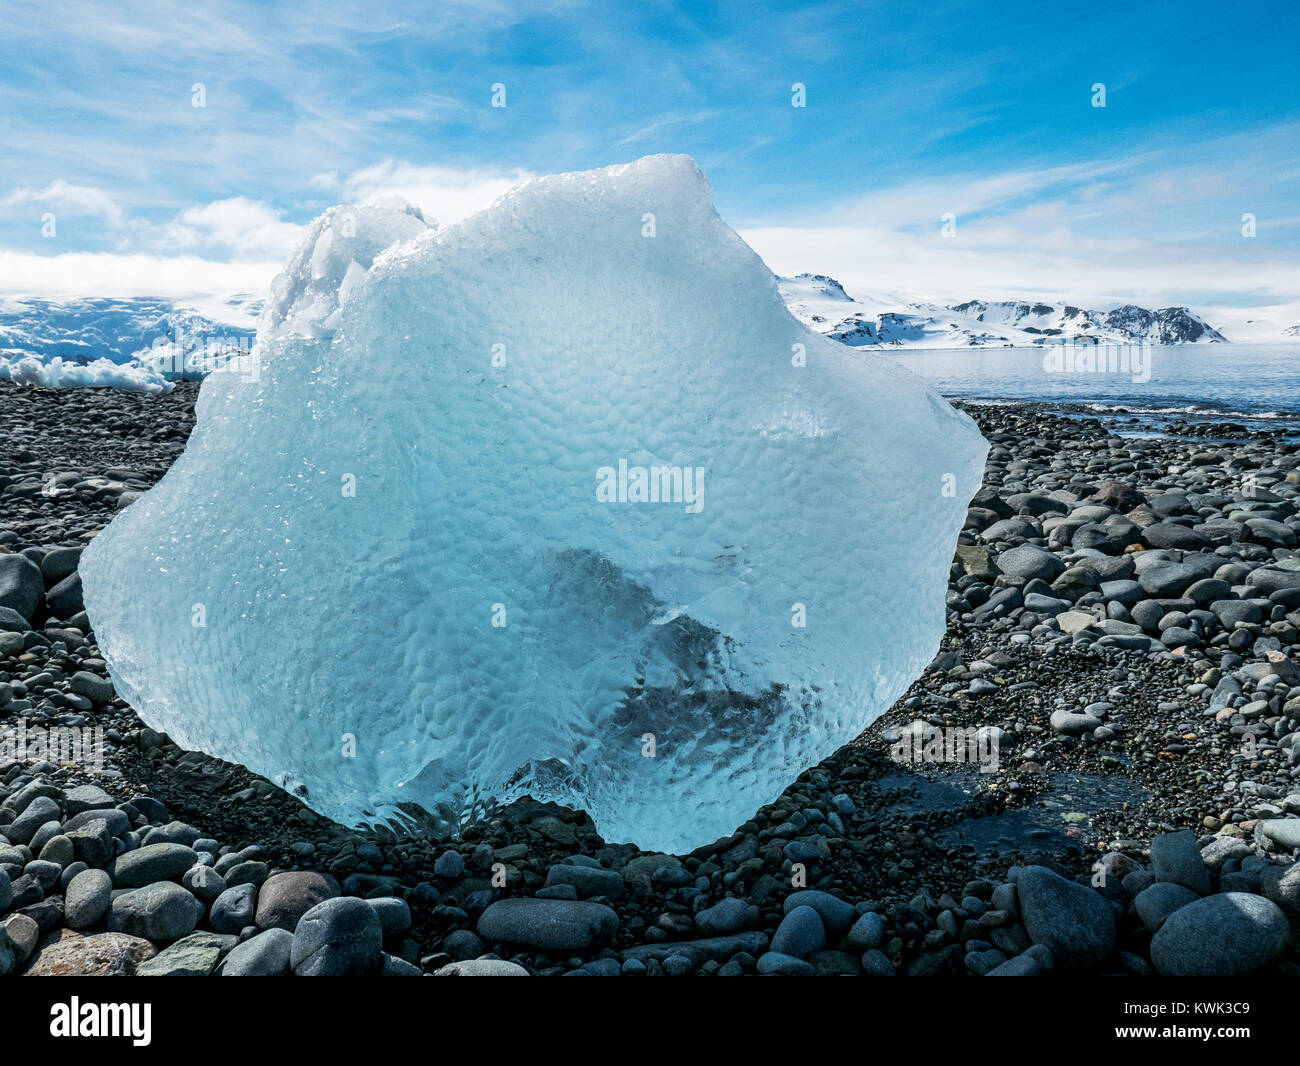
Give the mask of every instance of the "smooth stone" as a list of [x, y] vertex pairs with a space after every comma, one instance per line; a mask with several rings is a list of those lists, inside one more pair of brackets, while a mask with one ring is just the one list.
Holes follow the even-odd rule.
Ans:
[[411, 928], [412, 920], [410, 909], [406, 901], [398, 897], [367, 898], [366, 902], [375, 912], [380, 921], [383, 937], [386, 939], [404, 934]]
[[14, 820], [3, 827], [4, 836], [13, 844], [29, 844], [35, 834], [42, 826], [51, 821], [59, 822], [61, 811], [57, 802], [47, 796], [37, 795]]
[[1113, 600], [1121, 603], [1130, 608], [1143, 599], [1144, 593], [1140, 584], [1136, 581], [1128, 579], [1104, 582], [1100, 586], [1100, 593], [1107, 600]]
[[1077, 737], [1089, 733], [1102, 726], [1102, 720], [1093, 715], [1061, 709], [1053, 712], [1050, 717], [1049, 722], [1050, 727], [1053, 731], [1064, 735]]
[[1069, 610], [1056, 616], [1056, 621], [1060, 629], [1064, 633], [1071, 635], [1081, 632], [1093, 626], [1097, 620], [1092, 614], [1081, 610]]
[[203, 902], [210, 904], [229, 888], [224, 879], [211, 866], [195, 865], [185, 872], [181, 879], [181, 885]]
[[603, 896], [611, 900], [616, 900], [622, 897], [624, 890], [624, 882], [622, 876], [615, 871], [602, 868], [598, 869], [564, 864], [557, 864], [549, 869], [545, 884], [549, 887], [559, 884], [569, 885], [575, 888], [579, 897], [584, 899], [596, 896]]
[[197, 862], [197, 853], [190, 847], [177, 843], [154, 843], [123, 853], [113, 862], [110, 872], [116, 888], [137, 888], [157, 882], [178, 879]]
[[1168, 917], [1151, 941], [1151, 961], [1160, 973], [1167, 976], [1200, 976], [1233, 977], [1250, 973], [1274, 961], [1284, 949], [1289, 931], [1286, 915], [1275, 903], [1263, 897], [1239, 892], [1229, 892], [1204, 897], [1176, 911]]
[[662, 962], [672, 954], [681, 954], [687, 956], [697, 968], [707, 962], [723, 962], [742, 952], [757, 956], [767, 950], [768, 938], [763, 932], [755, 930], [728, 935], [667, 943], [653, 943], [636, 945], [623, 951], [624, 961], [631, 960], [644, 963], [653, 960]]
[[1150, 547], [1160, 549], [1178, 549], [1188, 551], [1197, 551], [1210, 545], [1209, 539], [1205, 535], [1177, 522], [1161, 521], [1146, 527], [1142, 532], [1142, 538]]
[[1183, 885], [1170, 881], [1159, 881], [1144, 889], [1135, 896], [1133, 902], [1138, 915], [1148, 930], [1154, 933], [1172, 913], [1201, 897], [1191, 889]]
[[340, 895], [339, 883], [331, 876], [313, 871], [290, 871], [271, 875], [260, 887], [255, 923], [261, 929], [279, 928], [293, 933], [303, 915], [320, 903]]
[[848, 946], [857, 951], [865, 952], [881, 946], [884, 942], [885, 926], [884, 918], [879, 913], [867, 912], [860, 916], [849, 931], [847, 937]]
[[473, 930], [461, 929], [448, 934], [442, 944], [442, 951], [448, 955], [454, 960], [460, 961], [477, 958], [485, 953], [486, 947], [480, 937]]
[[23, 873], [34, 878], [41, 886], [43, 892], [47, 893], [58, 883], [62, 869], [59, 864], [45, 860], [35, 859], [25, 865]]
[[243, 929], [253, 924], [257, 906], [257, 887], [250, 882], [226, 888], [212, 903], [209, 914], [209, 924], [216, 933], [237, 934]]
[[90, 868], [76, 875], [67, 886], [64, 898], [65, 920], [68, 927], [75, 929], [87, 928], [98, 922], [108, 910], [111, 900], [113, 887], [111, 878], [104, 870]]
[[378, 977], [419, 977], [423, 976], [419, 967], [399, 957], [383, 951], [381, 955], [381, 962]]
[[1249, 844], [1238, 837], [1219, 835], [1205, 845], [1201, 850], [1202, 862], [1212, 871], [1219, 872], [1223, 865], [1231, 860], [1239, 860], [1254, 854]]
[[1259, 623], [1263, 617], [1263, 610], [1256, 604], [1245, 600], [1215, 600], [1209, 604], [1209, 610], [1217, 617], [1224, 628], [1230, 631], [1235, 628], [1238, 623], [1253, 624]]
[[4, 553], [0, 555], [0, 606], [14, 610], [25, 619], [31, 621], [45, 594], [45, 583], [39, 567], [31, 560], [22, 554]]
[[489, 943], [519, 943], [547, 951], [568, 951], [584, 949], [612, 934], [618, 925], [618, 914], [606, 905], [585, 901], [573, 901], [526, 898], [513, 898], [493, 902], [481, 915], [477, 927], [478, 934]]
[[1284, 850], [1293, 851], [1300, 849], [1300, 818], [1274, 818], [1261, 820], [1256, 824], [1255, 833], [1257, 841], [1261, 838]]
[[465, 866], [463, 858], [456, 850], [449, 850], [442, 853], [435, 862], [434, 871], [436, 876], [452, 880], [456, 880], [463, 876]]
[[879, 949], [871, 949], [864, 953], [861, 962], [864, 975], [874, 977], [887, 977], [898, 976], [895, 967], [887, 954]]
[[273, 927], [263, 931], [236, 946], [226, 957], [219, 969], [220, 976], [288, 976], [291, 972], [290, 963], [291, 951], [294, 937], [292, 933], [279, 927]]
[[748, 920], [749, 904], [745, 901], [735, 897], [727, 897], [716, 904], [696, 913], [695, 922], [697, 929], [702, 933], [708, 935], [724, 935], [740, 931]]
[[783, 910], [786, 915], [799, 906], [807, 906], [816, 911], [822, 922], [826, 933], [831, 937], [843, 935], [852, 925], [856, 914], [853, 905], [827, 892], [816, 890], [801, 890], [790, 894], [783, 902]]
[[1024, 952], [1007, 960], [987, 971], [985, 976], [1004, 976], [1027, 977], [1039, 976], [1042, 972], [1038, 960], [1027, 952]]
[[1210, 874], [1204, 863], [1194, 835], [1189, 829], [1180, 832], [1159, 834], [1152, 839], [1150, 848], [1151, 862], [1150, 870], [1157, 882], [1171, 882], [1183, 885], [1200, 895], [1207, 895], [1212, 889]]
[[759, 958], [757, 964], [757, 972], [761, 975], [792, 976], [813, 976], [816, 971], [812, 964], [800, 958], [774, 951], [769, 951]]
[[997, 567], [1005, 574], [1030, 580], [1039, 579], [1050, 582], [1064, 571], [1065, 565], [1055, 554], [1036, 546], [1025, 544], [1010, 549], [999, 554], [996, 560]]
[[255, 860], [237, 862], [223, 871], [222, 875], [226, 880], [228, 887], [247, 885], [259, 886], [265, 882], [269, 875], [269, 868], [267, 863]]
[[1137, 579], [1145, 592], [1153, 598], [1165, 598], [1178, 596], [1195, 582], [1205, 576], [1198, 568], [1184, 563], [1163, 562], [1158, 565], [1152, 565], [1141, 571]]
[[379, 967], [383, 936], [379, 918], [365, 900], [352, 897], [336, 897], [319, 903], [304, 914], [294, 931], [290, 962], [294, 974], [298, 976], [350, 976], [371, 974]]
[[68, 837], [60, 833], [51, 837], [42, 845], [39, 855], [40, 860], [56, 863], [60, 868], [65, 868], [76, 861], [74, 844]]
[[[157, 825], [148, 829], [143, 838], [143, 844], [148, 845], [164, 843], [180, 844], [190, 847], [202, 836], [198, 829], [183, 822], [172, 820], [163, 825]], [[239, 861], [238, 856], [230, 856], [231, 862]], [[136, 803], [142, 802], [137, 798]]]
[[515, 963], [497, 959], [476, 959], [454, 962], [443, 966], [434, 971], [433, 977], [469, 977], [530, 976], [528, 970]]
[[[116, 694], [112, 682], [88, 671], [78, 671], [72, 675], [69, 684], [71, 691], [87, 698], [95, 705], [102, 705], [111, 701]], [[110, 801], [103, 806], [115, 806], [114, 801]], [[85, 786], [90, 789], [95, 786]]]
[[770, 946], [771, 952], [800, 959], [826, 946], [827, 939], [825, 926], [818, 912], [809, 906], [799, 905], [788, 911], [775, 931]]
[[1065, 970], [1084, 970], [1098, 968], [1114, 951], [1116, 940], [1116, 926], [1114, 914], [1105, 899], [1091, 888], [1066, 879], [1044, 867], [1031, 865], [1023, 868], [1016, 883], [1023, 924], [1033, 942], [1049, 948], [1059, 968]]
[[52, 587], [75, 571], [82, 551], [82, 547], [57, 547], [46, 553], [41, 561], [40, 568], [43, 579], [47, 585]]
[[1204, 578], [1195, 582], [1185, 590], [1186, 597], [1190, 599], [1199, 607], [1205, 607], [1217, 601], [1225, 600], [1231, 593], [1231, 587], [1227, 582], [1217, 578]]
[[166, 880], [128, 891], [116, 896], [111, 902], [108, 915], [109, 931], [121, 932], [158, 942], [169, 942], [180, 938], [193, 931], [204, 909], [202, 904], [178, 884]]

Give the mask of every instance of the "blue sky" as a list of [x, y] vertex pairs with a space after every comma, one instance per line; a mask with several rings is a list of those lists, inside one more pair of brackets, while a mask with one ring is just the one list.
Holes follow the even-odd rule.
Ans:
[[[0, 149], [0, 291], [212, 291], [263, 286], [312, 216], [331, 203], [396, 193], [418, 201], [429, 216], [453, 222], [529, 175], [602, 166], [665, 150], [693, 154], [711, 180], [719, 210], [779, 272], [832, 272], [853, 289], [949, 297], [1038, 295], [1097, 301], [1262, 305], [1300, 301], [1300, 10], [1292, 3], [866, 3], [606, 4], [461, 2], [417, 4], [80, 3], [0, 3]], [[807, 107], [791, 107], [793, 83], [806, 84]], [[491, 107], [493, 84], [506, 85], [506, 108]], [[1106, 108], [1092, 107], [1094, 83], [1106, 85]], [[1256, 237], [1241, 235], [1244, 213], [1256, 217]], [[941, 236], [941, 217], [956, 215], [956, 234]], [[42, 235], [43, 217], [53, 212], [56, 235]], [[205, 107], [193, 107], [194, 84], [202, 83]]]

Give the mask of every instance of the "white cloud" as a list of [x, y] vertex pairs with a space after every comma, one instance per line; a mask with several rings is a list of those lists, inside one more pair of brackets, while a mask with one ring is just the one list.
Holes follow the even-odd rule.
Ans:
[[282, 263], [278, 260], [219, 262], [197, 256], [75, 252], [50, 256], [0, 249], [0, 292], [16, 297], [100, 297], [153, 296], [176, 299], [200, 299], [217, 294], [263, 294]]
[[49, 208], [57, 214], [98, 217], [104, 219], [109, 225], [117, 227], [123, 224], [125, 214], [113, 199], [97, 187], [73, 184], [61, 179], [55, 179], [43, 188], [21, 187], [0, 200], [0, 210], [31, 204]]
[[[188, 206], [169, 221], [158, 225], [112, 212], [122, 233], [123, 248], [116, 252], [73, 252], [51, 255], [0, 249], [0, 293], [22, 297], [113, 296], [147, 295], [177, 299], [194, 299], [232, 293], [263, 293], [306, 230], [306, 225], [285, 221], [283, 212], [270, 204], [243, 196]], [[356, 203], [397, 195], [418, 206], [445, 225], [476, 212], [533, 175], [523, 170], [426, 166], [388, 160], [344, 176], [329, 172], [317, 174], [310, 183], [343, 203]], [[81, 205], [83, 214], [98, 206], [97, 213], [108, 216], [110, 202], [98, 190], [55, 182], [49, 190], [19, 190], [0, 205], [34, 202], [38, 191], [46, 201]], [[141, 251], [128, 250], [126, 241]]]
[[[833, 274], [853, 293], [925, 299], [943, 303], [972, 298], [1045, 298], [1104, 306], [1124, 302], [1196, 306], [1291, 304], [1300, 292], [1300, 258], [1283, 238], [1296, 220], [1276, 208], [1286, 202], [1281, 179], [1251, 184], [1262, 171], [1288, 176], [1271, 133], [1262, 139], [1274, 156], [1262, 160], [1254, 142], [1235, 136], [1207, 142], [1171, 159], [1162, 151], [993, 174], [954, 174], [901, 183], [842, 200], [814, 215], [776, 217], [741, 228], [742, 235], [778, 274], [814, 272]], [[1241, 213], [1262, 200], [1259, 241], [1244, 240], [1239, 232]], [[942, 216], [949, 211], [955, 216], [955, 234], [942, 235]]]
[[343, 201], [360, 203], [393, 196], [398, 196], [421, 209], [426, 219], [436, 220], [441, 227], [472, 215], [514, 187], [532, 178], [533, 174], [522, 169], [506, 170], [420, 165], [392, 160], [387, 160], [351, 174], [343, 184]]
[[[109, 219], [120, 233], [118, 252], [68, 252], [55, 255], [0, 249], [0, 293], [18, 297], [125, 296], [142, 295], [191, 300], [233, 293], [261, 294], [305, 233], [307, 225], [286, 221], [280, 208], [242, 196], [185, 207], [168, 222], [157, 224], [127, 216], [98, 189], [55, 182], [45, 189], [19, 189], [0, 201], [0, 209], [38, 202], [67, 213], [92, 214]], [[340, 202], [351, 203], [397, 196], [417, 205], [444, 224], [471, 215], [531, 176], [527, 171], [424, 166], [388, 160], [343, 177], [333, 172], [318, 173], [309, 183]]]
[[173, 221], [159, 230], [152, 243], [162, 248], [171, 247], [178, 250], [209, 249], [227, 249], [235, 258], [254, 259], [270, 257], [284, 259], [296, 246], [304, 234], [305, 226], [283, 221], [280, 212], [266, 203], [239, 197], [194, 206], [181, 211]]
[[705, 122], [718, 117], [717, 111], [702, 111], [691, 113], [668, 113], [657, 117], [615, 142], [617, 147], [635, 143], [657, 135], [668, 129]]
[[907, 182], [852, 198], [832, 209], [826, 220], [846, 224], [860, 223], [864, 220], [879, 220], [897, 228], [913, 226], [937, 228], [942, 214], [951, 213], [961, 219], [970, 215], [1009, 210], [1018, 204], [1067, 190], [1086, 188], [1095, 191], [1101, 179], [1122, 177], [1148, 162], [1151, 157], [1144, 155], [1119, 160], [1086, 162], [1053, 167], [1012, 170], [991, 175], [965, 174]]
[[1218, 294], [1214, 303], [1239, 302], [1243, 304], [1291, 301], [1300, 290], [1300, 263], [1281, 259], [1264, 261], [1247, 257], [1209, 256], [1174, 246], [1130, 239], [1117, 250], [1106, 241], [1080, 240], [1063, 231], [1027, 239], [1023, 230], [1010, 226], [998, 240], [982, 241], [977, 234], [947, 239], [935, 232], [921, 237], [884, 227], [747, 227], [740, 234], [776, 273], [786, 275], [803, 272], [828, 273], [842, 282], [851, 295], [884, 294], [945, 302], [974, 298], [1044, 298], [1102, 305], [1123, 302], [1206, 304], [1201, 294]]

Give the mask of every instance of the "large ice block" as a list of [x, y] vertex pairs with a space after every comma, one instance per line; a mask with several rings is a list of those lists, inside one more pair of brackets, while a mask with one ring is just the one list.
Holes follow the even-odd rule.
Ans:
[[886, 710], [933, 656], [944, 626], [944, 590], [956, 537], [987, 450], [975, 425], [898, 364], [815, 335], [787, 313], [770, 270], [715, 213], [708, 183], [690, 158], [658, 155], [624, 166], [534, 180], [479, 214], [440, 232], [407, 211], [335, 208], [316, 224], [276, 285], [259, 334], [255, 367], [227, 366], [204, 381], [189, 446], [158, 485], [121, 513], [84, 553], [81, 566], [89, 615], [119, 690], [147, 722], [184, 744], [243, 764], [299, 794], [313, 809], [345, 823], [379, 823], [422, 813], [451, 832], [492, 804], [527, 794], [587, 810], [606, 839], [679, 852], [724, 836]]

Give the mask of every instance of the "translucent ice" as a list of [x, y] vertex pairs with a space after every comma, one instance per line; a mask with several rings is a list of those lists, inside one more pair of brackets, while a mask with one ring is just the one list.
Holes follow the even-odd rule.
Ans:
[[533, 181], [472, 218], [439, 232], [405, 211], [326, 214], [278, 281], [259, 333], [256, 373], [227, 366], [205, 380], [189, 446], [158, 485], [123, 512], [83, 554], [86, 605], [118, 686], [145, 720], [185, 745], [237, 761], [299, 793], [312, 808], [346, 823], [371, 823], [423, 812], [451, 828], [524, 793], [587, 810], [606, 839], [679, 852], [724, 836], [891, 706], [934, 653], [944, 626], [944, 590], [954, 542], [987, 451], [975, 425], [897, 364], [812, 334], [785, 310], [770, 270], [715, 214], [707, 181], [689, 158], [660, 155], [624, 166]]

